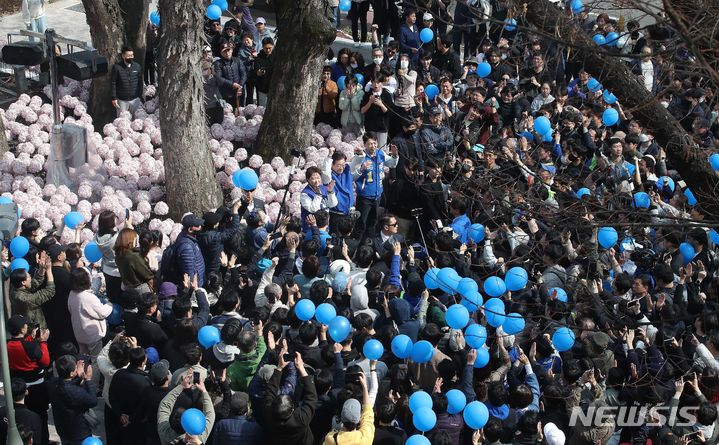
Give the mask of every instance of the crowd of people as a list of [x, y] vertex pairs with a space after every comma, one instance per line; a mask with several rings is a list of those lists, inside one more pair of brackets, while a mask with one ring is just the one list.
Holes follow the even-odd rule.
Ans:
[[[94, 241], [103, 259], [89, 265], [78, 242], [63, 246], [55, 233], [44, 234], [34, 218], [23, 219], [19, 234], [28, 240], [27, 267], [9, 271], [11, 315], [7, 323], [12, 395], [24, 443], [48, 444], [49, 409], [62, 444], [80, 444], [93, 434], [105, 436], [107, 444], [350, 444], [519, 445], [714, 444], [718, 441], [719, 365], [719, 282], [716, 246], [719, 234], [707, 226], [708, 217], [649, 130], [572, 58], [562, 42], [534, 35], [520, 10], [508, 9], [506, 2], [457, 1], [452, 12], [444, 0], [390, 1], [351, 0], [354, 42], [364, 42], [370, 3], [374, 14], [371, 63], [352, 47], [330, 54], [318, 82], [316, 126], [338, 128], [348, 140], [363, 140], [351, 158], [333, 147], [319, 165], [307, 168], [300, 213], [270, 221], [260, 200], [244, 182], [241, 199], [203, 215], [185, 214], [182, 233], [165, 249], [161, 233], [139, 227], [110, 211], [99, 213]], [[674, 30], [664, 22], [646, 27], [580, 11], [574, 0], [563, 9], [590, 35], [617, 33], [614, 55], [625, 59], [648, 93], [661, 101], [709, 156], [717, 133], [717, 102], [685, 48], [674, 48]], [[236, 8], [240, 20], [207, 22], [208, 47], [203, 69], [216, 101], [208, 101], [208, 117], [221, 120], [223, 105], [266, 104], [274, 41], [263, 18], [253, 19], [245, 6]], [[122, 85], [120, 101], [132, 101], [135, 90]], [[650, 408], [629, 419], [623, 408]], [[123, 62], [129, 71], [134, 64], [128, 47]], [[607, 122], [605, 111], [616, 110], [617, 121]], [[337, 24], [337, 2], [327, 12]], [[425, 28], [433, 31], [429, 42], [419, 36]]]

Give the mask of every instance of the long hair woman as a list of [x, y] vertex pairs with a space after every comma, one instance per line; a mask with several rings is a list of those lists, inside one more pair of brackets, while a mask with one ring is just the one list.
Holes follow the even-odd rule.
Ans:
[[139, 291], [141, 294], [153, 292], [154, 286], [154, 273], [140, 253], [138, 242], [138, 234], [133, 229], [125, 228], [119, 232], [114, 246], [115, 260], [121, 278], [123, 291], [129, 288]]

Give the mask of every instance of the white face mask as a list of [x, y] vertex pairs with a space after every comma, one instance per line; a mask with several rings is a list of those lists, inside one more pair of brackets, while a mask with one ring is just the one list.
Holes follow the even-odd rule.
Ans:
[[403, 69], [407, 69], [409, 65], [409, 62], [406, 60], [401, 60], [400, 63], [400, 67]]
[[376, 65], [381, 65], [383, 61], [383, 58], [381, 57], [376, 57], [378, 58], [374, 58], [373, 60]]
[[358, 64], [354, 63], [352, 65], [351, 63], [351, 68], [355, 69], [358, 68]]

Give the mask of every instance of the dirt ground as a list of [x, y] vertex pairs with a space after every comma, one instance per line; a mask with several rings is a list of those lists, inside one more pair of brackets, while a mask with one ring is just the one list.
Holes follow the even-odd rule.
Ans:
[[21, 4], [20, 0], [0, 0], [0, 16], [14, 13], [20, 11], [20, 4]]

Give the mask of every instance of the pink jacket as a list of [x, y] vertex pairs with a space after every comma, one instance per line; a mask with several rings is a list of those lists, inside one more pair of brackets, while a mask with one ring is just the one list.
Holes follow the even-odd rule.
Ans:
[[68, 307], [71, 317], [71, 321], [75, 337], [78, 343], [87, 344], [92, 344], [102, 339], [106, 333], [106, 324], [105, 319], [112, 313], [113, 307], [111, 303], [102, 304], [98, 297], [90, 290], [86, 290], [79, 293], [71, 290], [68, 299]]

